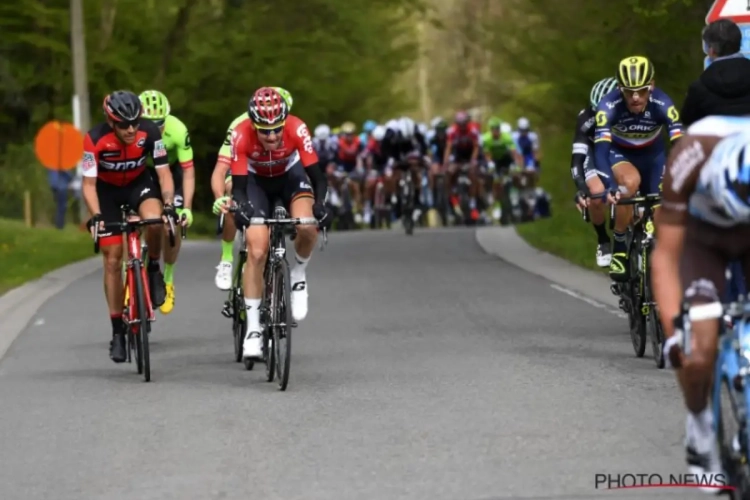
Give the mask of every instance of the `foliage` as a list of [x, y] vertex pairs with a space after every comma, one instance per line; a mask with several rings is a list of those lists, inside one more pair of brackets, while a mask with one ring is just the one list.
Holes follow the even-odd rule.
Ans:
[[[198, 167], [197, 207], [207, 207], [210, 196], [209, 179], [219, 145], [230, 122], [244, 111], [252, 90], [263, 85], [281, 85], [295, 97], [295, 113], [312, 125], [320, 122], [339, 123], [346, 120], [384, 119], [407, 105], [408, 97], [393, 86], [393, 77], [408, 66], [416, 53], [408, 17], [423, 6], [415, 0], [383, 0], [375, 3], [364, 0], [277, 0], [271, 3], [257, 0], [84, 0], [89, 89], [93, 124], [99, 119], [101, 98], [113, 89], [124, 88], [139, 92], [148, 88], [159, 88], [170, 98], [173, 113], [189, 125]], [[9, 144], [29, 144], [38, 128], [51, 118], [71, 120], [72, 70], [68, 0], [20, 0], [0, 4], [0, 101], [7, 112], [0, 115], [0, 154], [8, 154]], [[0, 161], [0, 173], [14, 168], [16, 177], [35, 167], [34, 163], [19, 165], [14, 157]], [[7, 193], [5, 185], [0, 183], [0, 197]]]

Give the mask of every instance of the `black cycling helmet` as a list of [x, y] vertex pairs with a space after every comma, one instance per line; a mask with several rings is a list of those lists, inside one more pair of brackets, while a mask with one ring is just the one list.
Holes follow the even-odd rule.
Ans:
[[107, 117], [116, 122], [131, 122], [136, 120], [142, 115], [142, 105], [138, 96], [130, 91], [124, 91], [115, 91], [105, 97], [103, 104], [103, 109]]

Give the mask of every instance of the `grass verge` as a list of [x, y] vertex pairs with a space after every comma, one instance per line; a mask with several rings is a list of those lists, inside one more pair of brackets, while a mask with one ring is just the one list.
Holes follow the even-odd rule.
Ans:
[[519, 234], [530, 244], [539, 249], [556, 255], [588, 269], [604, 272], [596, 266], [595, 258], [596, 244], [595, 234], [590, 223], [585, 223], [572, 202], [576, 191], [570, 173], [569, 164], [571, 153], [571, 142], [569, 137], [559, 135], [551, 137], [544, 142], [544, 155], [541, 182], [542, 186], [552, 197], [552, 217], [527, 224], [521, 224], [516, 227]]
[[41, 227], [28, 228], [20, 221], [5, 219], [0, 219], [0, 289], [0, 295], [26, 282], [37, 278], [61, 266], [93, 256], [92, 240], [89, 235], [72, 226], [67, 227], [63, 230]]

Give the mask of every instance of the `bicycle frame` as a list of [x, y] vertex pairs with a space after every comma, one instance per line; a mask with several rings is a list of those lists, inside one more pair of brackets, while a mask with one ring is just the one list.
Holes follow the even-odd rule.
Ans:
[[[123, 293], [128, 295], [128, 305], [129, 317], [126, 322], [131, 329], [140, 324], [143, 318], [132, 319], [133, 314], [137, 314], [135, 300], [135, 281], [133, 268], [135, 261], [140, 261], [141, 265], [140, 268], [142, 283], [147, 284], [148, 282], [146, 270], [143, 260], [143, 251], [147, 248], [145, 244], [141, 244], [139, 230], [128, 225], [126, 228], [126, 235], [128, 251], [127, 262], [126, 282], [124, 285]], [[149, 323], [155, 320], [155, 315], [150, 294], [150, 290], [148, 286], [144, 286], [144, 293], [146, 301], [147, 319]], [[126, 293], [128, 289], [131, 293]]]

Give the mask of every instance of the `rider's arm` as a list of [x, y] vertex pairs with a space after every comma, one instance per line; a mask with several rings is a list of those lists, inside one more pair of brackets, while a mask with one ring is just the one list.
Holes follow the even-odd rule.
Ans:
[[89, 211], [92, 216], [100, 213], [100, 206], [96, 189], [97, 173], [97, 149], [89, 132], [84, 139], [84, 152], [82, 160], [82, 174], [83, 176], [81, 189], [83, 199]]
[[195, 172], [193, 158], [193, 153], [190, 136], [186, 126], [176, 145], [177, 149], [177, 157], [183, 172], [183, 202], [186, 209], [191, 209], [195, 191]]
[[671, 144], [673, 149], [683, 136], [683, 127], [679, 113], [670, 97], [661, 91], [656, 92], [657, 88], [655, 92], [662, 104], [659, 106], [660, 110], [663, 114], [662, 119], [667, 127]]
[[297, 142], [296, 144], [297, 150], [300, 156], [300, 160], [311, 182], [316, 203], [325, 203], [327, 195], [328, 184], [326, 176], [319, 166], [319, 158], [313, 146], [309, 131], [303, 122], [296, 129], [296, 134], [293, 136]]
[[443, 165], [445, 166], [449, 165], [452, 154], [454, 135], [452, 126], [447, 133], [445, 150], [443, 157]]
[[473, 143], [473, 147], [471, 156], [470, 160], [474, 165], [477, 161], [479, 156], [480, 150], [480, 139], [478, 131], [471, 133]]
[[595, 120], [596, 126], [594, 144], [594, 162], [598, 170], [604, 174], [601, 178], [606, 189], [614, 189], [618, 186], [612, 172], [612, 165], [609, 158], [612, 141], [611, 129], [614, 113], [606, 104], [612, 104], [602, 99], [596, 111]]
[[539, 136], [537, 132], [531, 132], [532, 151], [533, 153], [534, 159], [538, 166], [542, 158], [542, 152], [541, 152]]
[[585, 180], [584, 166], [587, 157], [590, 152], [589, 141], [587, 133], [587, 127], [591, 125], [587, 123], [589, 118], [586, 110], [582, 110], [579, 114], [576, 121], [576, 127], [572, 146], [571, 169], [571, 175], [578, 191], [588, 194], [589, 192]]
[[237, 204], [242, 204], [248, 201], [247, 191], [248, 179], [248, 161], [245, 143], [246, 139], [241, 126], [239, 130], [235, 129], [231, 135], [230, 144], [232, 187], [232, 197]]
[[161, 132], [157, 126], [151, 120], [142, 120], [141, 130], [146, 132], [146, 149], [151, 155], [161, 188], [162, 199], [165, 205], [172, 205], [174, 202], [174, 181], [169, 166], [167, 150], [163, 141]]
[[679, 276], [680, 259], [682, 251], [690, 197], [695, 190], [702, 166], [709, 155], [699, 135], [686, 138], [670, 152], [665, 169], [662, 193], [662, 207], [655, 213], [656, 231], [656, 244], [652, 257], [652, 282], [656, 299], [665, 333], [668, 337], [674, 334], [672, 320], [679, 314], [682, 295], [682, 288]]

